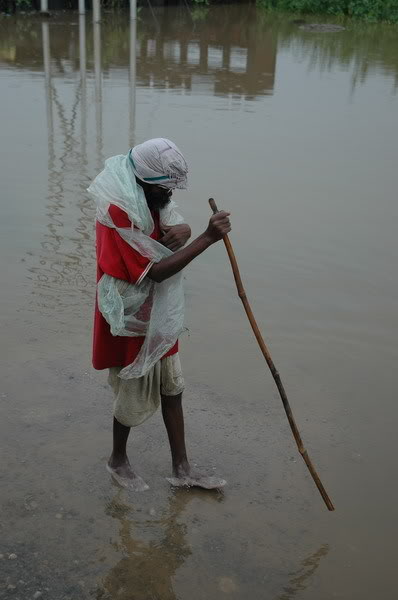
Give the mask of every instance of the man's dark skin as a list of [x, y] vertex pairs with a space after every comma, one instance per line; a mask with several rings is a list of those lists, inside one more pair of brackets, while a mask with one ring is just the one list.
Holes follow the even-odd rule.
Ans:
[[[158, 283], [174, 275], [187, 266], [190, 262], [213, 244], [222, 239], [231, 229], [229, 218], [229, 213], [222, 211], [211, 217], [207, 229], [190, 244], [184, 247], [191, 234], [190, 225], [184, 224], [163, 228], [164, 236], [158, 241], [174, 252], [171, 256], [165, 258], [152, 266], [148, 273], [147, 277]], [[162, 415], [167, 432], [171, 450], [173, 478], [169, 480], [173, 485], [192, 485], [209, 489], [222, 487], [226, 481], [214, 477], [210, 477], [193, 472], [188, 461], [185, 442], [184, 423], [182, 404], [182, 394], [175, 396], [161, 396]], [[113, 451], [108, 463], [109, 467], [122, 485], [135, 491], [141, 491], [148, 488], [144, 481], [134, 471], [127, 456], [126, 449], [130, 428], [121, 424], [114, 417], [113, 430]], [[137, 179], [137, 183], [143, 188], [148, 206], [152, 210], [156, 211], [164, 207], [171, 200], [172, 191], [157, 185], [150, 185]]]

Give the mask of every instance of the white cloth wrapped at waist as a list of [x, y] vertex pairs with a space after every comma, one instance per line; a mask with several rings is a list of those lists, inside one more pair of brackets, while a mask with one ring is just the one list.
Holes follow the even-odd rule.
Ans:
[[183, 392], [185, 385], [178, 352], [157, 362], [144, 377], [136, 379], [122, 380], [119, 376], [121, 369], [117, 367], [110, 367], [108, 381], [115, 393], [114, 406], [114, 415], [117, 420], [124, 425], [130, 427], [138, 426], [153, 415], [159, 407], [161, 395], [170, 396], [177, 396]]

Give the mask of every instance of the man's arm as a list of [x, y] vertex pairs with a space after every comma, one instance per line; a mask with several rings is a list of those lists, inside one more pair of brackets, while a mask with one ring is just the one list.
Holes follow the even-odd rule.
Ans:
[[229, 218], [229, 214], [223, 211], [211, 216], [207, 230], [186, 247], [176, 252], [171, 256], [165, 258], [152, 266], [147, 275], [152, 280], [159, 283], [179, 272], [191, 262], [195, 258], [213, 244], [220, 240], [231, 231], [231, 227]]

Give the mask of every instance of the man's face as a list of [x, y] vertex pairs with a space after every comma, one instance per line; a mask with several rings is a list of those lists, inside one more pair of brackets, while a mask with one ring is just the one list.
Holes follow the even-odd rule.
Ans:
[[140, 184], [144, 191], [148, 206], [152, 210], [158, 210], [163, 208], [167, 205], [171, 198], [172, 194], [172, 190], [164, 188], [160, 186], [156, 185], [150, 185], [142, 181], [138, 180], [139, 185]]

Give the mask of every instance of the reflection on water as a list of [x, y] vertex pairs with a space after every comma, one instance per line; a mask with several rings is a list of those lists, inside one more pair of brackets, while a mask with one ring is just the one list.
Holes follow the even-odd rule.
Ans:
[[301, 592], [306, 589], [308, 581], [314, 574], [318, 568], [321, 561], [329, 552], [329, 546], [326, 544], [320, 547], [317, 551], [302, 561], [302, 567], [296, 572], [292, 574], [288, 584], [285, 586], [282, 594], [278, 596], [277, 600], [292, 600]]
[[[165, 600], [176, 600], [180, 597], [176, 592], [174, 579], [178, 570], [193, 552], [188, 539], [190, 539], [189, 529], [184, 519], [184, 512], [192, 500], [204, 500], [208, 503], [223, 503], [223, 496], [190, 490], [177, 490], [170, 495], [165, 507], [158, 515], [156, 509], [145, 509], [146, 516], [134, 515], [134, 510], [130, 502], [126, 503], [124, 493], [121, 489], [106, 506], [104, 513], [119, 522], [119, 538], [113, 545], [114, 549], [124, 556], [105, 575], [94, 593], [96, 600], [112, 600], [116, 598], [123, 600], [146, 600], [150, 599]], [[301, 561], [301, 567], [290, 574], [288, 584], [283, 586], [283, 592], [276, 596], [274, 600], [292, 600], [304, 592], [323, 559], [329, 554], [329, 544], [324, 544], [318, 550]], [[217, 586], [219, 593], [233, 594], [234, 598], [238, 588], [237, 581], [241, 574], [240, 570], [232, 575], [218, 577]], [[207, 597], [207, 583], [202, 582], [203, 597]], [[269, 566], [264, 565], [264, 573], [268, 572]], [[246, 560], [242, 557], [242, 564]]]
[[[41, 24], [48, 144], [48, 190], [46, 210], [47, 228], [41, 243], [41, 253], [27, 264], [33, 286], [31, 302], [33, 306], [44, 314], [52, 314], [61, 307], [65, 308], [60, 315], [60, 325], [68, 326], [66, 317], [77, 313], [81, 302], [90, 298], [92, 289], [87, 267], [92, 264], [94, 257], [93, 253], [92, 232], [93, 213], [92, 204], [87, 194], [83, 191], [88, 180], [87, 165], [86, 67], [85, 60], [85, 26], [84, 15], [79, 20], [80, 78], [76, 78], [72, 96], [66, 103], [62, 91], [58, 90], [59, 81], [53, 75], [55, 70], [52, 60], [52, 29], [48, 21]], [[97, 151], [101, 153], [101, 129], [99, 125], [97, 140]], [[71, 218], [74, 223], [71, 237], [69, 226]], [[100, 115], [100, 97], [96, 106]], [[76, 128], [80, 117], [80, 131]], [[97, 88], [100, 95], [100, 79]], [[98, 164], [103, 161], [99, 157]]]
[[119, 531], [120, 540], [116, 545], [116, 549], [123, 554], [123, 558], [108, 572], [95, 596], [97, 600], [112, 600], [117, 597], [123, 600], [146, 600], [150, 598], [165, 600], [175, 600], [177, 597], [173, 588], [173, 579], [177, 570], [191, 553], [190, 546], [186, 539], [187, 531], [187, 526], [180, 520], [187, 504], [199, 496], [186, 490], [180, 490], [170, 496], [167, 508], [157, 518], [154, 514], [140, 523], [131, 519], [131, 505], [123, 503], [119, 492], [106, 508], [106, 514], [119, 521], [120, 526]]
[[204, 91], [220, 95], [231, 95], [249, 100], [261, 95], [273, 93], [276, 59], [276, 36], [268, 24], [258, 27], [252, 19], [252, 7], [246, 7], [247, 12], [242, 23], [242, 12], [234, 6], [227, 10], [219, 11], [200, 23], [193, 22], [182, 12], [183, 23], [168, 11], [164, 12], [159, 28], [155, 27], [156, 23], [143, 30], [139, 38], [137, 78], [140, 85], [180, 89], [187, 93]]
[[[310, 70], [330, 71], [337, 66], [346, 70], [352, 70], [351, 80], [352, 90], [364, 83], [369, 75], [381, 71], [384, 75], [392, 78], [394, 93], [398, 87], [398, 61], [396, 47], [396, 27], [390, 26], [377, 26], [360, 23], [351, 24], [346, 31], [336, 35], [315, 34], [308, 32], [302, 32], [298, 35], [292, 35], [292, 29], [285, 24], [279, 28], [278, 47], [290, 51], [307, 64]], [[379, 44], [382, 38], [383, 43]]]
[[[338, 65], [347, 68], [353, 65], [355, 82], [363, 82], [370, 71], [382, 68], [385, 74], [393, 77], [396, 85], [398, 78], [398, 60], [396, 50], [396, 31], [394, 27], [359, 24], [347, 26], [347, 31], [330, 35], [309, 33], [301, 30], [289, 20], [256, 9], [252, 6], [219, 6], [210, 11], [207, 7], [197, 21], [195, 9], [157, 7], [140, 11], [137, 27], [137, 85], [186, 90], [195, 89], [222, 95], [232, 94], [250, 99], [274, 92], [277, 50], [288, 48], [301, 60], [307, 61], [310, 69], [330, 69]], [[50, 21], [52, 66], [54, 76], [69, 76], [78, 69], [79, 56], [87, 50], [88, 62], [94, 68], [100, 101], [100, 67], [107, 76], [114, 70], [119, 70], [118, 74], [128, 76], [127, 66], [133, 64], [129, 57], [130, 39], [136, 36], [128, 17], [115, 14], [105, 14], [101, 27], [93, 27], [90, 20], [90, 32], [85, 45], [84, 15], [60, 15]], [[0, 64], [31, 71], [42, 71], [40, 23], [33, 19], [16, 19], [1, 22], [2, 34], [0, 41]], [[79, 35], [76, 30], [76, 21], [79, 17]], [[134, 68], [130, 73], [130, 78], [136, 74]]]
[[[387, 74], [392, 74], [397, 85], [398, 60], [389, 41], [390, 31], [386, 30], [382, 52], [377, 42], [377, 33], [359, 28], [354, 33], [344, 32], [337, 35], [316, 35], [303, 32], [286, 20], [255, 12], [255, 7], [228, 6], [210, 12], [207, 8], [198, 13], [186, 7], [170, 10], [163, 7], [141, 11], [138, 23], [127, 18], [109, 15], [102, 24], [89, 22], [84, 15], [63, 15], [42, 24], [33, 19], [18, 19], [2, 23], [2, 35], [0, 43], [0, 61], [13, 68], [43, 72], [48, 134], [48, 168], [47, 229], [42, 242], [42, 251], [38, 257], [28, 257], [29, 270], [33, 283], [33, 303], [48, 315], [61, 305], [68, 314], [76, 314], [80, 302], [89, 300], [91, 292], [93, 249], [93, 207], [86, 191], [90, 179], [102, 166], [104, 158], [103, 86], [111, 85], [114, 73], [128, 85], [128, 113], [129, 127], [125, 147], [134, 143], [136, 87], [163, 89], [185, 94], [211, 94], [229, 98], [230, 103], [226, 108], [235, 109], [256, 99], [273, 93], [277, 71], [277, 48], [289, 48], [309, 63], [310, 68], [331, 69], [336, 62], [345, 68], [353, 61], [353, 85], [364, 80], [370, 69], [381, 64]], [[95, 118], [95, 161], [87, 156], [87, 110], [94, 104]], [[74, 220], [73, 237], [65, 233], [65, 223]]]
[[[214, 95], [231, 95], [235, 100], [240, 97], [248, 101], [273, 91], [276, 57], [276, 36], [265, 27], [260, 28], [248, 20], [242, 37], [240, 14], [234, 7], [229, 13], [228, 22], [224, 21], [225, 13], [218, 13], [218, 19], [196, 23], [188, 10], [174, 12], [161, 10], [149, 12], [139, 23], [137, 36], [136, 22], [121, 18], [94, 24], [89, 23], [84, 15], [78, 15], [78, 29], [74, 16], [63, 16], [61, 20], [39, 23], [33, 20], [17, 20], [5, 27], [6, 35], [1, 45], [8, 49], [1, 53], [1, 58], [14, 67], [32, 70], [43, 70], [48, 140], [48, 190], [46, 214], [47, 226], [38, 256], [28, 255], [28, 268], [33, 285], [32, 306], [47, 316], [63, 308], [58, 325], [67, 327], [68, 316], [78, 317], [80, 303], [89, 301], [92, 295], [93, 233], [93, 206], [86, 189], [92, 176], [101, 169], [104, 160], [103, 143], [103, 72], [108, 77], [117, 68], [119, 76], [129, 77], [129, 145], [134, 144], [136, 86], [176, 89], [189, 93], [213, 90]], [[87, 154], [88, 95], [94, 89], [95, 137], [95, 160], [93, 165]], [[74, 236], [65, 235], [65, 227], [72, 218]], [[73, 93], [65, 93], [65, 81], [72, 85]], [[41, 38], [40, 54], [38, 46]]]
[[[236, 5], [208, 14], [203, 21], [197, 22], [193, 20], [191, 11], [158, 7], [155, 13], [142, 9], [137, 25], [137, 39], [136, 44], [137, 68], [130, 71], [130, 78], [136, 75], [137, 85], [193, 91], [201, 90], [219, 95], [241, 96], [249, 100], [273, 92], [276, 63], [277, 34], [271, 22], [259, 23], [255, 20], [252, 6], [246, 7], [244, 13]], [[118, 75], [128, 76], [127, 66], [134, 64], [129, 58], [130, 38], [135, 37], [135, 30], [127, 18], [108, 15], [105, 21], [87, 37], [87, 50], [88, 62], [94, 66], [97, 98], [100, 102], [100, 67], [107, 76], [113, 71], [123, 69]], [[13, 23], [6, 23], [5, 34], [0, 43], [0, 59], [14, 67], [41, 71], [41, 66], [39, 58], [40, 24], [32, 20], [19, 20]], [[84, 16], [79, 16], [80, 46], [77, 39], [75, 17], [62, 14], [62, 20], [50, 21], [52, 65], [53, 75], [57, 77], [66, 75], [70, 76], [78, 69], [79, 53], [83, 49], [82, 40]]]

